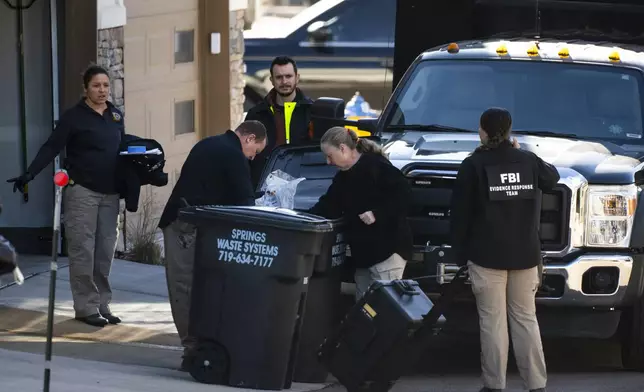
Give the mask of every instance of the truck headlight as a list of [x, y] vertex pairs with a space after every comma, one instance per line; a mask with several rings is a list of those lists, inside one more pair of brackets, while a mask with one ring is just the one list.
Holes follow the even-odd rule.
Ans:
[[591, 247], [629, 247], [638, 195], [638, 188], [634, 185], [615, 186], [589, 185], [587, 196], [587, 212], [585, 230], [585, 245]]

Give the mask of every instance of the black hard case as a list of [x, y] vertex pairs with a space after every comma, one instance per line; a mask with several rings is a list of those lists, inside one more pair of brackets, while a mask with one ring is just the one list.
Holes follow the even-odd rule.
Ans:
[[324, 341], [318, 352], [319, 359], [349, 392], [387, 392], [408, 368], [414, 365], [428, 344], [429, 340], [436, 332], [437, 324], [444, 308], [454, 296], [463, 291], [466, 286], [463, 267], [450, 283], [446, 285], [441, 297], [435, 305], [420, 288], [418, 282], [411, 280], [376, 281], [365, 295], [348, 313], [335, 333]]

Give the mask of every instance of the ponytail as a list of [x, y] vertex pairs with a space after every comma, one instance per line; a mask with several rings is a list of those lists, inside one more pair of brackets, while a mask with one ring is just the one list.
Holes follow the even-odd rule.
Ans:
[[496, 136], [488, 138], [486, 142], [482, 142], [481, 145], [476, 148], [474, 152], [478, 152], [492, 150], [504, 146], [511, 145], [511, 141], [505, 136], [501, 135], [502, 136]]
[[337, 148], [339, 148], [342, 143], [353, 150], [356, 150], [360, 153], [370, 153], [384, 156], [381, 146], [370, 140], [359, 138], [354, 131], [343, 127], [337, 126], [329, 129], [321, 138], [321, 144], [327, 144]]
[[512, 125], [512, 117], [508, 110], [501, 108], [494, 108], [494, 107], [484, 111], [480, 118], [480, 128], [484, 131], [487, 136], [486, 141], [474, 151], [476, 152], [495, 149], [505, 145], [511, 144], [509, 139]]
[[[373, 141], [367, 139], [359, 138], [356, 144], [356, 148], [358, 152], [363, 153], [370, 153], [384, 156], [381, 146]], [[352, 132], [354, 131], [349, 131]]]

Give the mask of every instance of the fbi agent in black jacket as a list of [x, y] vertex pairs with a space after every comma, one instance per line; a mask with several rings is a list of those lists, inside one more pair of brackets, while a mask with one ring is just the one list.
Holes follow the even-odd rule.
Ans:
[[388, 161], [377, 144], [366, 139], [358, 138], [355, 132], [343, 127], [333, 127], [324, 134], [321, 140], [321, 148], [326, 155], [328, 163], [336, 166], [340, 169], [327, 191], [309, 211], [314, 214], [333, 219], [343, 217], [345, 222], [345, 235], [351, 250], [351, 258], [355, 269], [356, 299], [360, 299], [374, 280], [386, 280], [401, 279], [407, 262], [410, 258], [413, 245], [411, 231], [406, 218], [411, 195], [411, 189], [403, 174]]
[[47, 141], [40, 149], [27, 171], [19, 177], [7, 180], [14, 183], [14, 190], [23, 190], [25, 185], [37, 175], [66, 147], [66, 156], [64, 165], [70, 175], [70, 183], [63, 192], [64, 220], [70, 267], [70, 282], [76, 319], [91, 325], [102, 327], [109, 323], [117, 324], [122, 320], [112, 314], [109, 306], [112, 298], [111, 286], [108, 280], [118, 235], [119, 195], [117, 189], [116, 171], [121, 140], [124, 134], [124, 116], [109, 100], [110, 80], [106, 70], [98, 66], [90, 66], [83, 75], [85, 97], [62, 115], [58, 124]]
[[165, 207], [158, 226], [163, 230], [167, 280], [170, 304], [175, 325], [184, 348], [182, 370], [187, 370], [187, 364], [194, 351], [195, 339], [189, 335], [189, 317], [196, 232], [196, 226], [177, 220], [179, 209], [187, 205], [255, 205], [255, 195], [252, 184], [249, 161], [255, 158], [266, 146], [266, 129], [259, 121], [244, 121], [234, 132], [229, 130], [223, 134], [206, 138], [200, 141], [192, 148], [183, 166], [178, 180]]
[[478, 309], [482, 352], [482, 375], [484, 387], [481, 391], [500, 391], [506, 387], [506, 371], [509, 347], [508, 318], [514, 351], [521, 377], [529, 390], [535, 392], [545, 391], [547, 376], [538, 322], [536, 316], [535, 296], [540, 282], [538, 267], [541, 261], [541, 246], [539, 234], [541, 192], [553, 189], [560, 177], [555, 167], [545, 162], [533, 153], [521, 149], [516, 139], [510, 140], [512, 118], [506, 109], [490, 108], [481, 115], [479, 132], [482, 143], [461, 165], [453, 192], [451, 215], [452, 243], [458, 265], [467, 264]]

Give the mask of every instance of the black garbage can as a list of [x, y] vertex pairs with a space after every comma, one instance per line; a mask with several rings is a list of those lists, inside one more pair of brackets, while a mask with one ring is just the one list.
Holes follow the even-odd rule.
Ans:
[[330, 221], [334, 230], [323, 239], [320, 253], [316, 258], [313, 274], [309, 280], [305, 309], [302, 324], [299, 332], [298, 345], [293, 376], [293, 381], [305, 383], [323, 383], [327, 380], [329, 372], [319, 361], [317, 353], [320, 346], [331, 332], [339, 325], [344, 315], [342, 303], [342, 296], [341, 287], [345, 263], [346, 248], [343, 230], [344, 224], [343, 220]]
[[266, 207], [239, 207], [193, 206], [180, 209], [179, 219], [197, 226], [197, 234], [189, 326], [190, 334], [198, 340], [197, 350], [190, 366], [190, 374], [199, 382], [257, 389], [276, 390], [291, 388], [294, 351], [298, 345], [293, 344], [306, 300], [308, 282], [325, 239], [333, 229], [332, 224], [323, 218], [286, 209]]

